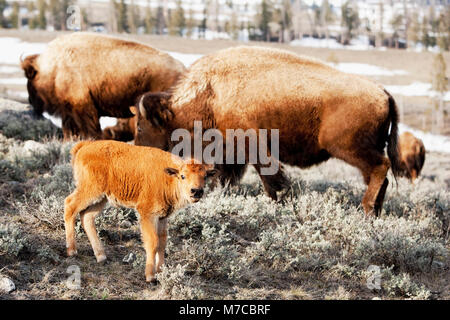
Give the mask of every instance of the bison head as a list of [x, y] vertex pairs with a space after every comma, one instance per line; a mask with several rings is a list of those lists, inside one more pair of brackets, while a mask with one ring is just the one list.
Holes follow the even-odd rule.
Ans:
[[213, 165], [202, 164], [196, 163], [194, 159], [189, 159], [184, 161], [182, 166], [178, 169], [174, 168], [166, 168], [165, 173], [178, 179], [179, 189], [182, 197], [189, 202], [194, 203], [200, 200], [204, 193], [204, 188], [206, 183], [206, 179], [215, 175], [216, 171]]
[[173, 113], [169, 106], [171, 96], [167, 93], [160, 92], [158, 93], [148, 93], [141, 96], [138, 100], [136, 111], [136, 121], [135, 144], [139, 145], [156, 147], [164, 150], [168, 150], [169, 146], [170, 133], [169, 126], [174, 117]]
[[38, 70], [37, 66], [36, 61], [39, 55], [31, 55], [26, 57], [25, 59], [21, 60], [21, 66], [24, 71], [26, 79], [28, 79], [27, 84], [27, 89], [29, 97], [29, 102], [33, 107], [35, 113], [40, 116], [45, 111], [44, 108], [45, 104], [43, 100], [39, 95], [35, 83], [37, 79], [36, 78], [38, 74]]

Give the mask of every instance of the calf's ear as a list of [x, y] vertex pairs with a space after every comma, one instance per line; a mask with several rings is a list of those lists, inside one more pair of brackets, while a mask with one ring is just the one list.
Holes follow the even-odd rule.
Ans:
[[139, 113], [139, 115], [151, 122], [154, 127], [160, 128], [164, 127], [173, 119], [174, 115], [169, 105], [171, 94], [164, 92], [158, 92], [156, 93], [148, 93], [143, 95], [138, 101], [138, 105], [137, 109]]
[[174, 176], [178, 175], [179, 171], [180, 170], [176, 170], [178, 169], [167, 167], [169, 168], [166, 168], [164, 169], [165, 173], [169, 175]]

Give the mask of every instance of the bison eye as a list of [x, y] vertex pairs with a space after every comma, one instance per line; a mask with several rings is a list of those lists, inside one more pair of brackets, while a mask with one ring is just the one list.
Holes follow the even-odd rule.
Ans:
[[181, 179], [183, 179], [184, 181], [185, 177], [184, 175], [183, 175], [181, 175]]
[[137, 128], [138, 132], [142, 132], [142, 128], [140, 127]]

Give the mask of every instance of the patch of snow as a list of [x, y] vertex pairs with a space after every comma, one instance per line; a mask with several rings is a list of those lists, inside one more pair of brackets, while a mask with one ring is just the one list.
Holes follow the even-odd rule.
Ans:
[[309, 37], [305, 37], [301, 39], [294, 40], [290, 42], [290, 45], [295, 46], [299, 46], [319, 48], [343, 49], [352, 50], [369, 50], [375, 48], [370, 45], [367, 37], [361, 36], [351, 40], [349, 45], [344, 45], [338, 42], [334, 39], [321, 39]]
[[197, 60], [203, 56], [204, 55], [198, 54], [189, 54], [174, 52], [166, 52], [174, 58], [180, 61], [187, 67], [188, 67]]
[[22, 69], [19, 68], [15, 66], [0, 66], [0, 73], [7, 74], [22, 72]]
[[[384, 88], [392, 94], [397, 94], [405, 96], [420, 96], [437, 97], [437, 92], [432, 90], [432, 87], [430, 83], [416, 82], [408, 85], [388, 85]], [[447, 91], [444, 96], [444, 101], [450, 101], [450, 91]]]
[[339, 63], [336, 65], [331, 65], [343, 72], [355, 74], [359, 75], [374, 76], [387, 76], [406, 75], [409, 73], [404, 70], [389, 70], [378, 66], [360, 63]]
[[[117, 121], [117, 118], [111, 117], [100, 117], [100, 125], [102, 130], [107, 127], [116, 125]], [[43, 116], [48, 119], [56, 126], [60, 128], [62, 128], [62, 122], [61, 118], [57, 117], [51, 115], [44, 111]]]
[[0, 84], [7, 85], [25, 85], [27, 84], [27, 80], [24, 76], [24, 78], [4, 78], [0, 79]]
[[9, 64], [20, 65], [20, 56], [25, 57], [31, 54], [38, 54], [43, 52], [47, 46], [47, 43], [33, 43], [21, 41], [19, 38], [5, 37], [0, 37], [0, 47], [5, 49], [0, 51], [0, 63], [5, 64]]
[[111, 126], [115, 126], [117, 122], [117, 118], [111, 117], [100, 117], [100, 125], [102, 130], [107, 127]]

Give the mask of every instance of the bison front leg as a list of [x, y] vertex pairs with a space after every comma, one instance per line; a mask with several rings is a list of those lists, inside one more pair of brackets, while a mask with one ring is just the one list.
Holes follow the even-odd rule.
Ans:
[[144, 214], [140, 212], [141, 218], [141, 227], [142, 239], [146, 253], [146, 259], [145, 276], [147, 282], [156, 283], [155, 272], [155, 263], [156, 253], [159, 247], [158, 224], [159, 217], [152, 215]]

